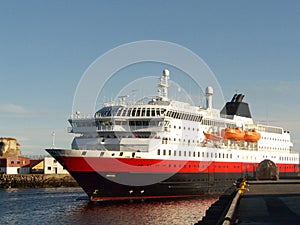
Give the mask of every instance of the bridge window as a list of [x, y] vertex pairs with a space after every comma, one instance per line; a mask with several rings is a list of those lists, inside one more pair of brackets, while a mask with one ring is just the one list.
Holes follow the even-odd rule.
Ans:
[[122, 109], [119, 109], [116, 114], [116, 116], [121, 116]]
[[144, 118], [145, 114], [145, 110], [147, 109], [143, 108], [142, 109], [141, 117], [142, 115]]
[[155, 109], [152, 108], [151, 111], [151, 116], [154, 117], [155, 115]]
[[156, 110], [156, 116], [160, 116], [160, 109], [158, 107]]
[[139, 107], [136, 112], [136, 115], [137, 117], [140, 116], [141, 112], [141, 109]]
[[122, 110], [122, 116], [125, 116], [127, 111], [126, 107], [125, 109]]
[[129, 108], [127, 111], [126, 116], [130, 116], [132, 109], [133, 108]]
[[130, 115], [134, 117], [136, 114], [136, 109], [135, 107], [132, 111], [132, 115]]

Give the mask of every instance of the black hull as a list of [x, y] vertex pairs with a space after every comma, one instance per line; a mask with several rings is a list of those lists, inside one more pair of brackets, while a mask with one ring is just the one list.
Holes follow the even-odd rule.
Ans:
[[[221, 194], [235, 183], [235, 181], [242, 177], [242, 174], [238, 173], [177, 173], [166, 180], [155, 184], [140, 186], [133, 186], [116, 183], [95, 172], [77, 172], [72, 174], [79, 184], [84, 190], [92, 201], [132, 199], [139, 198], [141, 199], [146, 198], [171, 198], [182, 197], [201, 196], [211, 194]], [[115, 176], [131, 176], [133, 174], [119, 173]], [[146, 174], [142, 176], [152, 176]]]

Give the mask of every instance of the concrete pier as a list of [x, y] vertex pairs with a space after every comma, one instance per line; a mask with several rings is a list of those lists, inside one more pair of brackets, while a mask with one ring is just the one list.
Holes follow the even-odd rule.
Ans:
[[235, 219], [237, 224], [245, 225], [252, 224], [288, 224], [290, 225], [295, 224], [300, 224], [300, 180], [281, 180], [277, 181], [247, 181], [247, 189], [250, 191], [245, 191], [243, 196], [240, 199], [239, 205], [237, 207]]
[[274, 181], [248, 181], [244, 180], [235, 188], [233, 190], [231, 194], [225, 194], [231, 199], [227, 199], [228, 206], [223, 206], [223, 211], [216, 212], [213, 205], [219, 205], [220, 200], [215, 203], [208, 209], [204, 218], [196, 224], [199, 225], [230, 225], [234, 224], [247, 225], [286, 225], [284, 224], [293, 225], [300, 224], [300, 178], [296, 178], [294, 179], [286, 179]]

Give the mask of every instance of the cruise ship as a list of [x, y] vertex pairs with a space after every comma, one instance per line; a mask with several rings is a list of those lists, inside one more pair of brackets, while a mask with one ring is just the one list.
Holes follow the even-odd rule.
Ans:
[[118, 104], [105, 105], [92, 116], [82, 115], [78, 112], [71, 116], [69, 121], [71, 125], [69, 132], [75, 135], [70, 149], [46, 149], [74, 178], [83, 189], [92, 201], [156, 198], [168, 198], [202, 196], [208, 194], [222, 193], [238, 179], [244, 177], [255, 177], [258, 165], [265, 160], [273, 162], [277, 167], [279, 176], [294, 176], [299, 174], [299, 153], [294, 151], [289, 132], [281, 127], [267, 125], [254, 122], [248, 105], [244, 100], [244, 94], [235, 94], [231, 101], [227, 102], [222, 110], [214, 109], [212, 105], [213, 99], [213, 87], [207, 87], [205, 91], [206, 99], [206, 105], [202, 107], [170, 99], [168, 93], [170, 74], [168, 70], [164, 70], [162, 75], [159, 79], [157, 96], [153, 97], [147, 102], [127, 103], [123, 100]]

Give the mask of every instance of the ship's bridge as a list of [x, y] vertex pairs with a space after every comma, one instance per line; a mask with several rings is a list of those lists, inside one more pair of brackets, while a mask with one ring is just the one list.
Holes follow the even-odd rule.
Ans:
[[136, 105], [132, 106], [110, 106], [104, 107], [95, 113], [95, 118], [114, 117], [158, 117], [163, 116], [167, 109], [164, 107], [157, 105]]
[[123, 107], [119, 105], [117, 106], [107, 106], [102, 108], [95, 113], [95, 117], [97, 118], [106, 117], [115, 116], [117, 112], [123, 109]]

